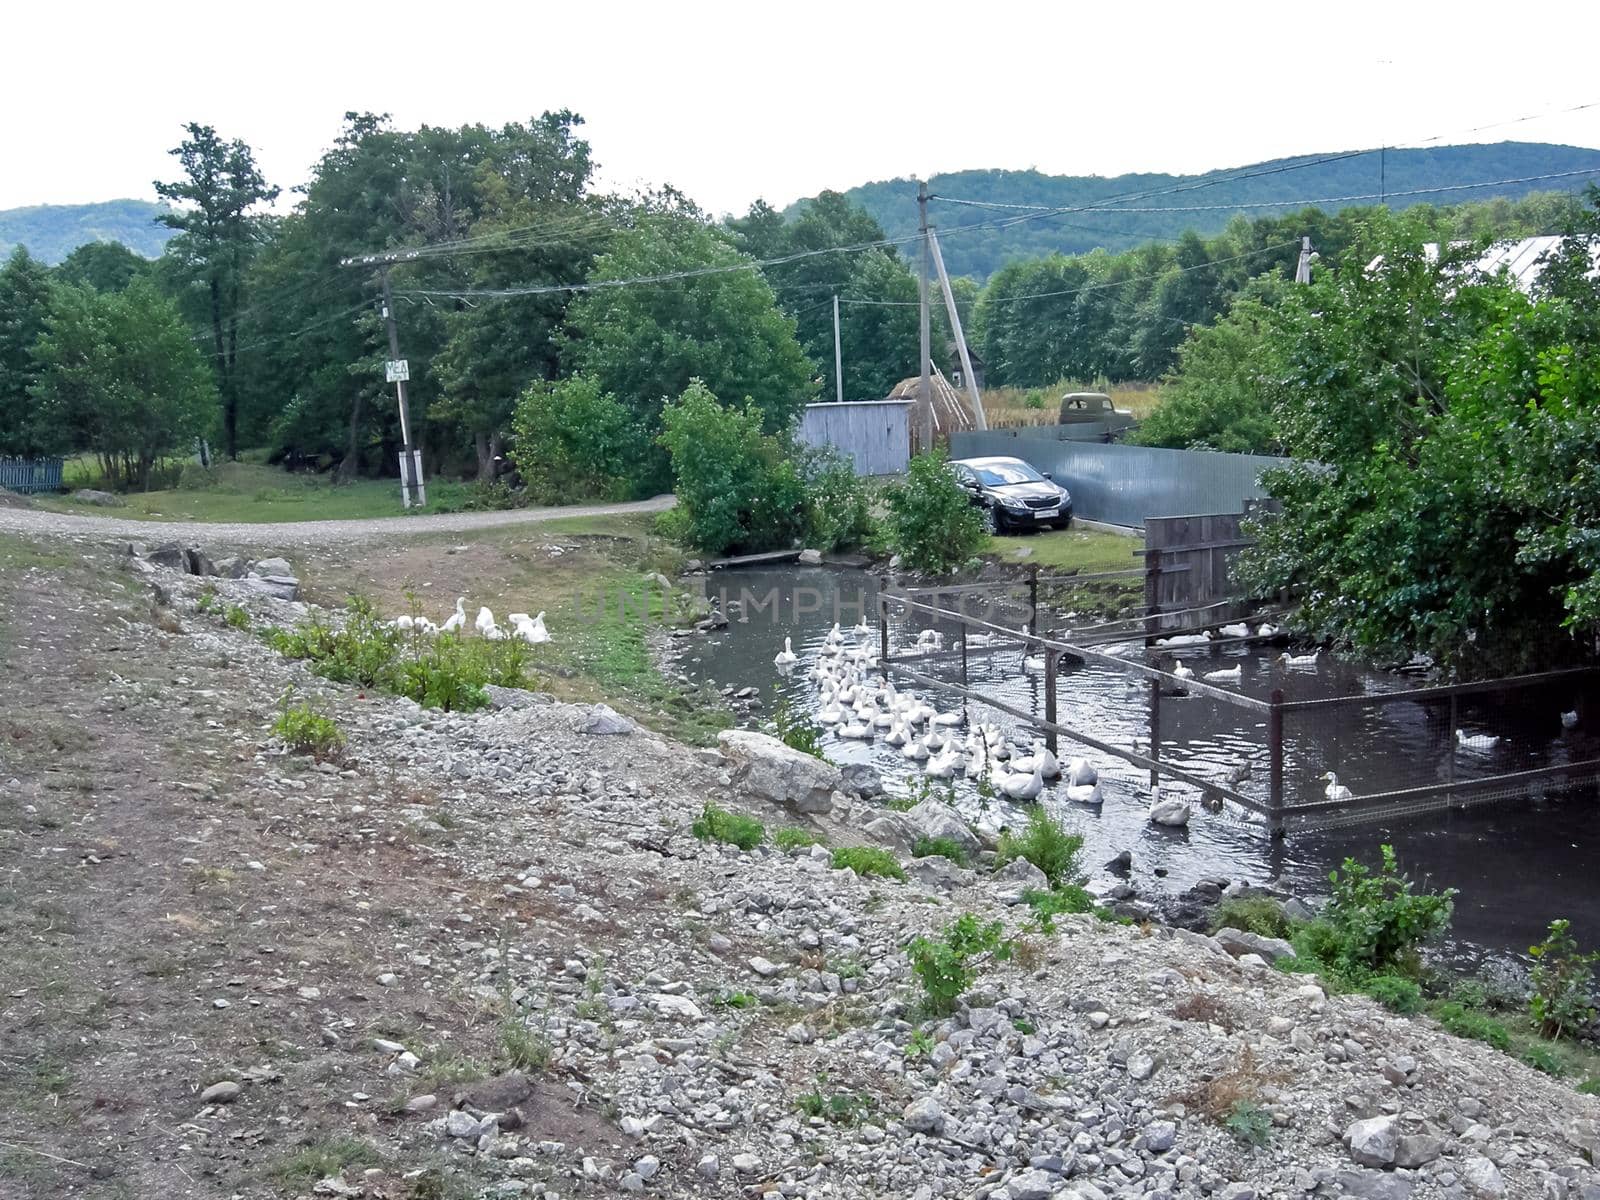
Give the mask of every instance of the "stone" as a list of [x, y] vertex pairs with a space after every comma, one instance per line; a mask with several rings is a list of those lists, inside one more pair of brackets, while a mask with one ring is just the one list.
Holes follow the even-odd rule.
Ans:
[[196, 547], [190, 547], [184, 550], [185, 560], [185, 569], [188, 574], [200, 576], [217, 576], [219, 572], [210, 558], [202, 551]]
[[214, 566], [216, 575], [224, 578], [236, 580], [244, 578], [248, 573], [248, 562], [240, 556], [227, 556], [215, 561]]
[[432, 1094], [424, 1094], [408, 1099], [403, 1108], [407, 1113], [416, 1114], [432, 1111], [438, 1105], [437, 1097]]
[[203, 1104], [226, 1104], [231, 1103], [238, 1098], [242, 1090], [241, 1085], [231, 1080], [224, 1080], [211, 1085], [202, 1092], [200, 1098]]
[[643, 1179], [647, 1180], [654, 1177], [660, 1170], [660, 1160], [654, 1156], [645, 1156], [634, 1162], [634, 1172]]
[[1483, 1156], [1474, 1156], [1466, 1160], [1462, 1167], [1462, 1180], [1470, 1195], [1488, 1200], [1494, 1200], [1505, 1195], [1506, 1185], [1500, 1170], [1492, 1160]]
[[630, 735], [636, 727], [632, 721], [616, 712], [606, 704], [600, 703], [592, 706], [587, 717], [578, 726], [578, 732], [591, 735], [606, 736]]
[[686, 996], [657, 993], [649, 997], [650, 1004], [662, 1015], [679, 1019], [695, 1021], [703, 1018], [703, 1013], [696, 1003]]
[[1002, 894], [1009, 900], [1014, 893], [1016, 899], [1009, 902], [1020, 903], [1022, 894], [1027, 891], [1046, 891], [1049, 887], [1048, 880], [1043, 871], [1026, 859], [1016, 858], [1002, 866], [992, 877], [997, 882], [1002, 884]]
[[1044, 1171], [1037, 1169], [1030, 1169], [1015, 1176], [1006, 1184], [1005, 1193], [1009, 1200], [1049, 1200], [1055, 1188], [1056, 1180]]
[[883, 792], [882, 778], [877, 769], [867, 763], [852, 763], [841, 767], [841, 788], [867, 798], [878, 796]]
[[1407, 1200], [1414, 1187], [1413, 1180], [1386, 1171], [1348, 1167], [1337, 1176], [1337, 1180], [1344, 1193], [1369, 1200]]
[[71, 499], [76, 502], [99, 507], [125, 507], [126, 503], [121, 497], [109, 492], [92, 489], [79, 489], [71, 493]]
[[626, 1192], [642, 1192], [644, 1188], [644, 1179], [635, 1172], [627, 1172], [619, 1181], [619, 1188]]
[[1163, 1153], [1174, 1146], [1176, 1138], [1176, 1125], [1169, 1121], [1155, 1121], [1146, 1126], [1144, 1133], [1147, 1147], [1153, 1153]]
[[287, 561], [281, 557], [271, 557], [266, 559], [256, 561], [252, 567], [254, 573], [264, 577], [276, 575], [289, 576], [293, 574], [293, 569]]
[[881, 813], [865, 823], [862, 828], [875, 841], [902, 853], [909, 853], [919, 835], [902, 814], [891, 810]]
[[446, 1119], [446, 1132], [449, 1137], [461, 1139], [476, 1139], [480, 1133], [481, 1122], [463, 1110], [455, 1109], [450, 1112]]
[[980, 841], [967, 823], [952, 806], [936, 799], [928, 799], [920, 802], [903, 815], [922, 838], [951, 840], [969, 854], [976, 854], [981, 848]]
[[1443, 1152], [1445, 1142], [1440, 1137], [1423, 1134], [1414, 1134], [1399, 1136], [1393, 1163], [1398, 1168], [1415, 1169], [1437, 1160]]
[[724, 730], [719, 735], [719, 746], [733, 764], [732, 783], [747, 793], [802, 814], [820, 814], [832, 811], [834, 791], [840, 787], [842, 779], [839, 769], [831, 763], [791, 748], [775, 737], [749, 730]]
[[701, 1179], [708, 1181], [713, 1181], [717, 1179], [720, 1173], [720, 1162], [717, 1155], [708, 1152], [697, 1161], [696, 1172]]
[[799, 555], [798, 562], [802, 565], [821, 565], [823, 556], [821, 551], [813, 548], [802, 549]]
[[264, 576], [252, 574], [243, 581], [252, 591], [286, 601], [294, 601], [298, 599], [299, 591], [299, 580], [293, 576], [281, 575]]
[[1294, 949], [1287, 940], [1269, 937], [1228, 927], [1224, 927], [1213, 935], [1216, 941], [1231, 955], [1237, 958], [1246, 954], [1254, 954], [1269, 963], [1275, 962], [1280, 958], [1294, 958]]
[[1354, 1121], [1346, 1128], [1343, 1137], [1353, 1159], [1362, 1166], [1377, 1167], [1389, 1166], [1394, 1163], [1398, 1147], [1397, 1118], [1389, 1115]]
[[748, 1174], [755, 1173], [759, 1168], [760, 1162], [757, 1156], [751, 1153], [742, 1153], [734, 1156], [731, 1161], [735, 1170], [742, 1174]]
[[148, 562], [163, 568], [178, 571], [186, 571], [186, 556], [183, 548], [175, 542], [168, 542], [156, 547], [145, 556]]
[[774, 963], [762, 956], [755, 956], [748, 960], [749, 967], [757, 974], [764, 978], [769, 978], [778, 974], [783, 969], [779, 965]]
[[1129, 1057], [1126, 1065], [1129, 1076], [1134, 1080], [1139, 1081], [1149, 1079], [1154, 1072], [1156, 1066], [1154, 1058], [1148, 1054], [1142, 1053], [1136, 1053]]
[[912, 1101], [903, 1111], [903, 1119], [907, 1127], [914, 1132], [936, 1134], [942, 1132], [945, 1124], [945, 1114], [935, 1099], [930, 1096], [924, 1096]]

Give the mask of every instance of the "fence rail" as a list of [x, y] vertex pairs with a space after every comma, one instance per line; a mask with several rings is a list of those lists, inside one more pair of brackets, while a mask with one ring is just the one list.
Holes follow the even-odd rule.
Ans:
[[28, 494], [62, 489], [63, 465], [62, 458], [12, 458], [0, 457], [0, 486], [10, 491]]

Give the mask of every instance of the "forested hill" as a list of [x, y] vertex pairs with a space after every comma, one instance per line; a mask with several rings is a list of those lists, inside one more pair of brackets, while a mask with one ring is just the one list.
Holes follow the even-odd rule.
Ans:
[[[1219, 233], [1236, 213], [1258, 216], [1292, 211], [1318, 199], [1385, 193], [1396, 208], [1425, 202], [1440, 205], [1498, 197], [1515, 198], [1534, 191], [1576, 190], [1591, 179], [1600, 183], [1600, 150], [1540, 143], [1506, 143], [1376, 151], [1338, 158], [1337, 153], [1309, 155], [1188, 176], [1146, 173], [1110, 177], [1045, 175], [1036, 171], [972, 170], [933, 176], [929, 187], [937, 195], [992, 203], [1065, 207], [1103, 202], [1112, 197], [1177, 188], [1185, 190], [1133, 200], [1104, 209], [999, 224], [1024, 213], [937, 203], [930, 204], [930, 217], [939, 227], [944, 257], [951, 272], [983, 279], [1008, 261], [1059, 252], [1081, 253], [1100, 247], [1117, 252], [1154, 239], [1173, 238], [1190, 229], [1205, 234]], [[866, 183], [844, 193], [871, 213], [892, 238], [914, 234], [917, 226], [916, 183], [908, 179]], [[1595, 175], [1410, 195], [1404, 193], [1591, 169]], [[1135, 209], [1234, 205], [1190, 211], [1135, 213]], [[991, 226], [958, 233], [958, 226]]]
[[157, 258], [174, 231], [156, 223], [156, 218], [167, 209], [160, 203], [130, 199], [121, 199], [90, 204], [33, 206], [0, 211], [0, 256], [8, 255], [16, 245], [25, 245], [33, 256], [49, 264], [59, 264], [76, 246], [97, 241], [118, 242], [145, 258]]

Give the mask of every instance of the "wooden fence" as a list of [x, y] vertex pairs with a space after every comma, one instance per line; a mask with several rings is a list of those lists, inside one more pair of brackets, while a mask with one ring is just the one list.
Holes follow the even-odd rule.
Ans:
[[19, 493], [31, 493], [62, 490], [63, 460], [59, 458], [16, 458], [0, 457], [0, 487]]

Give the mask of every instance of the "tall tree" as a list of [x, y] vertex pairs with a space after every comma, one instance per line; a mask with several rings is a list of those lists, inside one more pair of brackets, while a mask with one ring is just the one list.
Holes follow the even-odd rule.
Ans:
[[25, 247], [17, 247], [0, 269], [0, 454], [33, 455], [48, 449], [42, 442], [30, 390], [37, 378], [35, 344], [45, 328], [52, 288], [49, 268], [29, 254]]
[[213, 368], [221, 401], [224, 450], [229, 458], [237, 458], [239, 394], [235, 374], [245, 271], [257, 245], [255, 209], [276, 199], [280, 189], [267, 183], [255, 163], [253, 152], [243, 140], [224, 141], [212, 126], [192, 123], [186, 126], [189, 137], [171, 151], [183, 166], [184, 178], [170, 183], [155, 182], [156, 193], [163, 199], [181, 206], [163, 215], [160, 222], [181, 232], [167, 250], [185, 264], [190, 281], [203, 291], [211, 335]]
[[59, 281], [77, 286], [90, 286], [97, 290], [114, 292], [123, 290], [136, 279], [149, 274], [151, 263], [118, 241], [94, 241], [78, 246], [56, 267], [56, 277]]

